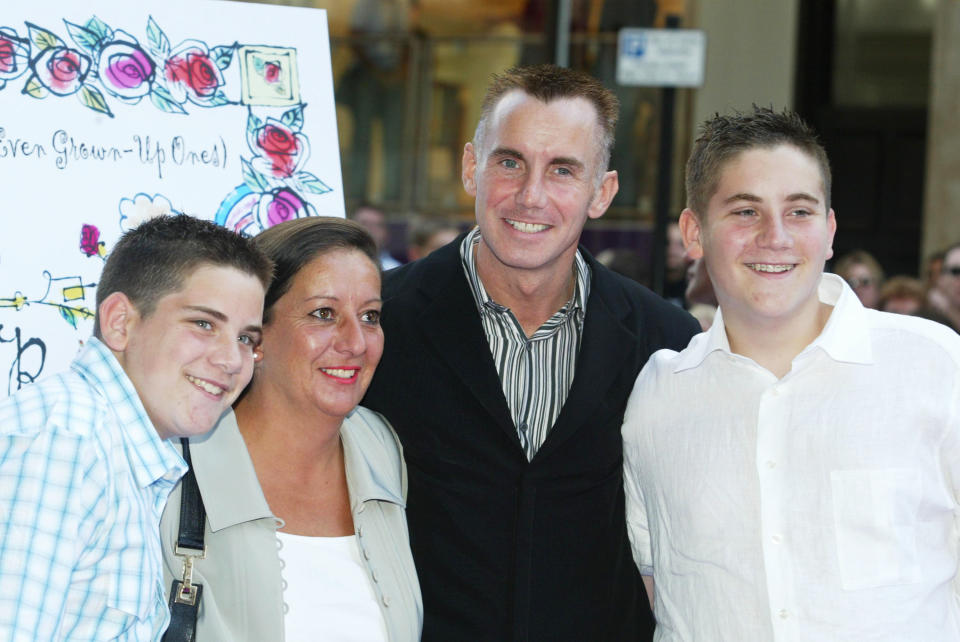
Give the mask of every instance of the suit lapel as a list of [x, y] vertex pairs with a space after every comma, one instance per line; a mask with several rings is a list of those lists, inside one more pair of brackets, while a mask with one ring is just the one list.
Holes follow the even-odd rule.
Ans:
[[453, 253], [443, 250], [435, 252], [438, 256], [431, 275], [421, 286], [421, 290], [429, 299], [417, 322], [424, 341], [435, 349], [440, 357], [449, 367], [453, 377], [468, 388], [501, 428], [507, 432], [520, 449], [519, 439], [508, 408], [474, 299], [469, 289], [460, 260], [458, 243], [453, 243]]
[[559, 416], [535, 458], [544, 457], [588, 422], [621, 372], [628, 359], [637, 350], [638, 338], [623, 325], [619, 311], [618, 298], [621, 294], [611, 288], [606, 276], [598, 273], [600, 269], [582, 247], [581, 249], [591, 268], [593, 276], [575, 375], [568, 397]]

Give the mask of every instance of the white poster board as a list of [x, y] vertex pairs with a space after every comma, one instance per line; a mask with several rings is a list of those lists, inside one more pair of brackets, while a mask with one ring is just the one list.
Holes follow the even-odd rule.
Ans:
[[148, 3], [101, 0], [80, 3], [64, 0], [6, 4], [0, 16], [0, 190], [4, 203], [0, 227], [0, 398], [39, 377], [64, 369], [92, 331], [96, 284], [106, 256], [123, 231], [158, 213], [181, 212], [212, 220], [250, 235], [285, 219], [311, 215], [344, 216], [344, 209], [326, 14], [320, 10], [213, 1]]

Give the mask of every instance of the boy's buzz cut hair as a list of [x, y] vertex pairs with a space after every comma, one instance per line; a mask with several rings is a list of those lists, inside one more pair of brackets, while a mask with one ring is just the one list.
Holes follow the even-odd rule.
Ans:
[[[153, 313], [160, 298], [181, 289], [194, 270], [201, 265], [235, 268], [258, 279], [267, 290], [272, 277], [273, 264], [250, 240], [215, 223], [183, 214], [174, 216], [159, 216], [145, 221], [123, 235], [109, 254], [96, 289], [96, 309], [113, 292], [122, 292], [128, 297], [141, 316], [146, 317]], [[98, 315], [94, 322], [94, 336], [102, 338]]]
[[781, 145], [790, 145], [806, 153], [816, 162], [820, 169], [826, 202], [825, 209], [829, 211], [831, 196], [831, 172], [826, 152], [813, 129], [794, 112], [787, 110], [777, 112], [771, 108], [754, 105], [751, 112], [736, 112], [731, 115], [715, 115], [703, 123], [686, 166], [686, 181], [687, 205], [701, 220], [705, 217], [709, 201], [717, 189], [721, 171], [724, 165], [742, 152], [756, 148], [768, 149]]

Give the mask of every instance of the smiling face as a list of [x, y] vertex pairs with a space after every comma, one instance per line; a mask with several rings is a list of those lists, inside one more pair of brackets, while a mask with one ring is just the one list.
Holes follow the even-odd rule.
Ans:
[[365, 393], [382, 354], [384, 338], [380, 323], [380, 278], [377, 266], [360, 250], [338, 249], [321, 255], [306, 264], [294, 277], [288, 291], [279, 298], [270, 311], [270, 322], [264, 326], [263, 359], [258, 365], [253, 385], [278, 398], [289, 410], [311, 416], [317, 413], [341, 419], [357, 406]]
[[726, 322], [742, 326], [768, 327], [803, 319], [815, 324], [819, 308], [818, 285], [825, 262], [832, 254], [832, 242], [836, 227], [834, 212], [826, 210], [823, 181], [817, 164], [811, 157], [793, 146], [782, 145], [771, 148], [754, 148], [741, 152], [726, 163], [721, 172], [717, 187], [710, 199], [705, 213], [694, 214], [689, 208], [680, 217], [688, 254], [695, 259], [703, 257]]
[[[114, 352], [137, 391], [152, 422], [161, 438], [187, 437], [208, 432], [250, 380], [253, 371], [256, 348], [260, 340], [264, 289], [257, 277], [233, 268], [206, 264], [196, 268], [180, 290], [160, 298], [151, 314], [142, 318], [122, 293], [115, 292], [105, 300], [100, 309], [105, 315], [104, 341]], [[117, 332], [120, 326], [109, 322], [117, 306], [126, 306], [122, 333]]]
[[476, 198], [475, 210], [482, 238], [477, 260], [482, 272], [503, 274], [514, 270], [531, 271], [569, 271], [584, 224], [588, 218], [599, 218], [606, 210], [618, 188], [616, 172], [606, 172], [600, 167], [602, 134], [595, 107], [585, 98], [563, 98], [544, 103], [517, 89], [503, 97], [492, 112], [482, 140], [476, 142], [484, 148], [476, 150], [471, 142], [465, 146], [462, 177], [466, 191]]

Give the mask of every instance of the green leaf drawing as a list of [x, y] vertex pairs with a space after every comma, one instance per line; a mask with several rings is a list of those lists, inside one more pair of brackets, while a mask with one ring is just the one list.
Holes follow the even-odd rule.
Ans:
[[44, 51], [51, 48], [65, 46], [63, 42], [53, 33], [32, 23], [26, 22], [29, 32], [30, 39], [38, 51]]
[[26, 94], [38, 99], [43, 99], [48, 95], [48, 91], [39, 81], [35, 75], [29, 78], [22, 91], [22, 93]]
[[241, 163], [244, 171], [242, 171], [244, 182], [252, 191], [262, 193], [270, 190], [270, 185], [267, 179], [253, 168], [249, 161], [241, 157]]
[[84, 27], [64, 20], [67, 30], [71, 37], [78, 46], [91, 54], [94, 54], [101, 39], [96, 34]]
[[107, 104], [102, 93], [95, 87], [91, 85], [85, 84], [81, 88], [79, 95], [81, 102], [90, 109], [103, 113], [111, 117], [114, 116]]
[[332, 189], [316, 176], [306, 172], [299, 172], [296, 176], [297, 181], [304, 190], [316, 194], [323, 194], [332, 191]]
[[84, 26], [85, 29], [96, 35], [99, 41], [102, 41], [112, 39], [113, 34], [113, 30], [101, 20], [94, 15]]
[[152, 50], [161, 58], [166, 58], [170, 51], [170, 42], [166, 35], [154, 20], [152, 16], [149, 16], [146, 31], [149, 44]]
[[283, 113], [281, 117], [281, 122], [297, 133], [301, 130], [304, 120], [303, 114], [304, 104], [300, 104]]
[[160, 110], [169, 113], [187, 114], [183, 106], [174, 100], [168, 89], [164, 85], [156, 84], [151, 88], [150, 98], [151, 102]]
[[66, 306], [58, 306], [61, 317], [65, 320], [72, 326], [76, 329], [77, 327], [77, 317], [76, 313], [73, 309]]
[[206, 106], [212, 107], [216, 107], [225, 105], [232, 104], [225, 94], [222, 90], [218, 90], [214, 96], [210, 98]]
[[263, 125], [262, 120], [255, 115], [251, 110], [248, 115], [247, 124], [247, 134], [253, 134], [260, 129]]
[[211, 54], [215, 63], [220, 70], [225, 70], [231, 63], [234, 53], [234, 46], [216, 46], [211, 50]]

